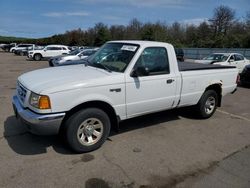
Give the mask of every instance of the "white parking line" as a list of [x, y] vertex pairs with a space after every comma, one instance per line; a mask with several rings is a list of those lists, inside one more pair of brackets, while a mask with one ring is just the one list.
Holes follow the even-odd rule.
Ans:
[[233, 117], [243, 120], [250, 122], [250, 119], [249, 119], [245, 117], [234, 114], [221, 110], [217, 109], [217, 111], [224, 114], [229, 115], [232, 117]]

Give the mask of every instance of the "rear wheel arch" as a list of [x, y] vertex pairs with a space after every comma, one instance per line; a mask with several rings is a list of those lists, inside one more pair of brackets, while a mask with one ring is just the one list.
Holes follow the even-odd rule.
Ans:
[[221, 106], [222, 96], [222, 84], [220, 83], [215, 83], [217, 84], [213, 84], [209, 86], [205, 89], [204, 93], [209, 90], [212, 90], [216, 92], [218, 97], [218, 104], [217, 104], [219, 108]]

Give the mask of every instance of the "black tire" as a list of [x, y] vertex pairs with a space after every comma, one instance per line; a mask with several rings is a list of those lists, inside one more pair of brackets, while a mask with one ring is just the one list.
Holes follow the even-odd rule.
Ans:
[[[217, 93], [213, 90], [208, 90], [204, 92], [201, 98], [198, 103], [195, 107], [197, 112], [198, 117], [205, 119], [209, 118], [213, 115], [216, 110], [218, 103], [218, 97]], [[211, 104], [211, 105], [208, 104], [212, 103]]]
[[36, 61], [40, 61], [42, 59], [42, 55], [40, 54], [34, 54], [34, 60]]
[[[64, 129], [62, 133], [64, 135], [63, 137], [67, 140], [65, 140], [71, 149], [76, 152], [79, 153], [87, 152], [95, 150], [101, 146], [106, 140], [109, 135], [111, 126], [109, 117], [108, 116], [103, 110], [96, 108], [88, 108], [79, 111], [71, 116], [70, 118], [66, 120]], [[89, 130], [87, 126], [92, 124], [89, 121], [93, 121], [91, 120], [99, 122], [97, 124], [93, 124], [92, 123], [93, 127], [96, 125], [101, 127], [101, 123], [103, 127], [99, 129], [100, 136], [95, 136], [95, 134]], [[95, 132], [99, 128], [92, 128]], [[93, 139], [89, 140], [90, 134], [91, 136], [92, 138]], [[91, 144], [91, 140], [94, 142], [92, 143]], [[80, 128], [83, 127], [85, 128]]]
[[49, 60], [49, 65], [50, 67], [54, 67], [53, 63], [50, 61]]

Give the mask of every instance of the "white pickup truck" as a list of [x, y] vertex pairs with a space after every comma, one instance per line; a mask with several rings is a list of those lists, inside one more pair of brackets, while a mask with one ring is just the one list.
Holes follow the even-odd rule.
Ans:
[[16, 116], [24, 122], [30, 132], [37, 134], [62, 134], [69, 145], [75, 152], [87, 152], [96, 149], [102, 145], [109, 135], [111, 127], [118, 126], [120, 121], [154, 112], [186, 106], [190, 106], [195, 107], [197, 115], [203, 118], [209, 118], [221, 103], [222, 96], [235, 91], [237, 87], [236, 83], [238, 72], [237, 68], [230, 66], [211, 65], [183, 63], [178, 63], [173, 46], [167, 43], [143, 41], [112, 41], [103, 45], [94, 55], [89, 58], [84, 65], [79, 65], [60, 67], [47, 68], [26, 73], [22, 75], [18, 78], [16, 94], [13, 97], [13, 105]]

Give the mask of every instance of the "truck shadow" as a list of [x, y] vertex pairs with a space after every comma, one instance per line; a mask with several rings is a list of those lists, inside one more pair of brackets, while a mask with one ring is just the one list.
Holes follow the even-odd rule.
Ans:
[[118, 134], [122, 134], [122, 133], [131, 131], [139, 129], [153, 126], [157, 126], [162, 123], [167, 123], [167, 122], [176, 120], [180, 119], [180, 116], [190, 116], [191, 119], [196, 117], [191, 117], [192, 116], [188, 114], [182, 109], [173, 109], [175, 110], [170, 110], [159, 112], [141, 116], [139, 117], [129, 119], [124, 121], [120, 123], [119, 127], [119, 131], [118, 131], [114, 129], [111, 132], [110, 136], [112, 136]]
[[[22, 126], [20, 122], [16, 120], [15, 116], [10, 116], [5, 120], [4, 125], [4, 139], [6, 139], [11, 149], [15, 152], [22, 155], [34, 155], [46, 153], [51, 148], [58, 153], [68, 155], [75, 154], [68, 149], [62, 139], [59, 138], [59, 136], [42, 136], [34, 135], [30, 133]], [[180, 119], [181, 116], [185, 117], [194, 118], [192, 113], [191, 115], [188, 110], [178, 109], [169, 111], [165, 111], [152, 114], [130, 119], [123, 122], [121, 122], [119, 130], [120, 131], [112, 130], [110, 134], [110, 138], [115, 135], [139, 129], [154, 126], [160, 126], [159, 124]]]
[[4, 138], [7, 140], [8, 144], [13, 151], [19, 154], [24, 155], [33, 155], [47, 153], [47, 151], [51, 145], [53, 149], [57, 152], [63, 154], [72, 154], [72, 152], [65, 147], [63, 143], [59, 138], [58, 136], [42, 136], [34, 135], [28, 132], [25, 128], [20, 122], [16, 120], [15, 116], [10, 116], [5, 120], [4, 125]]

